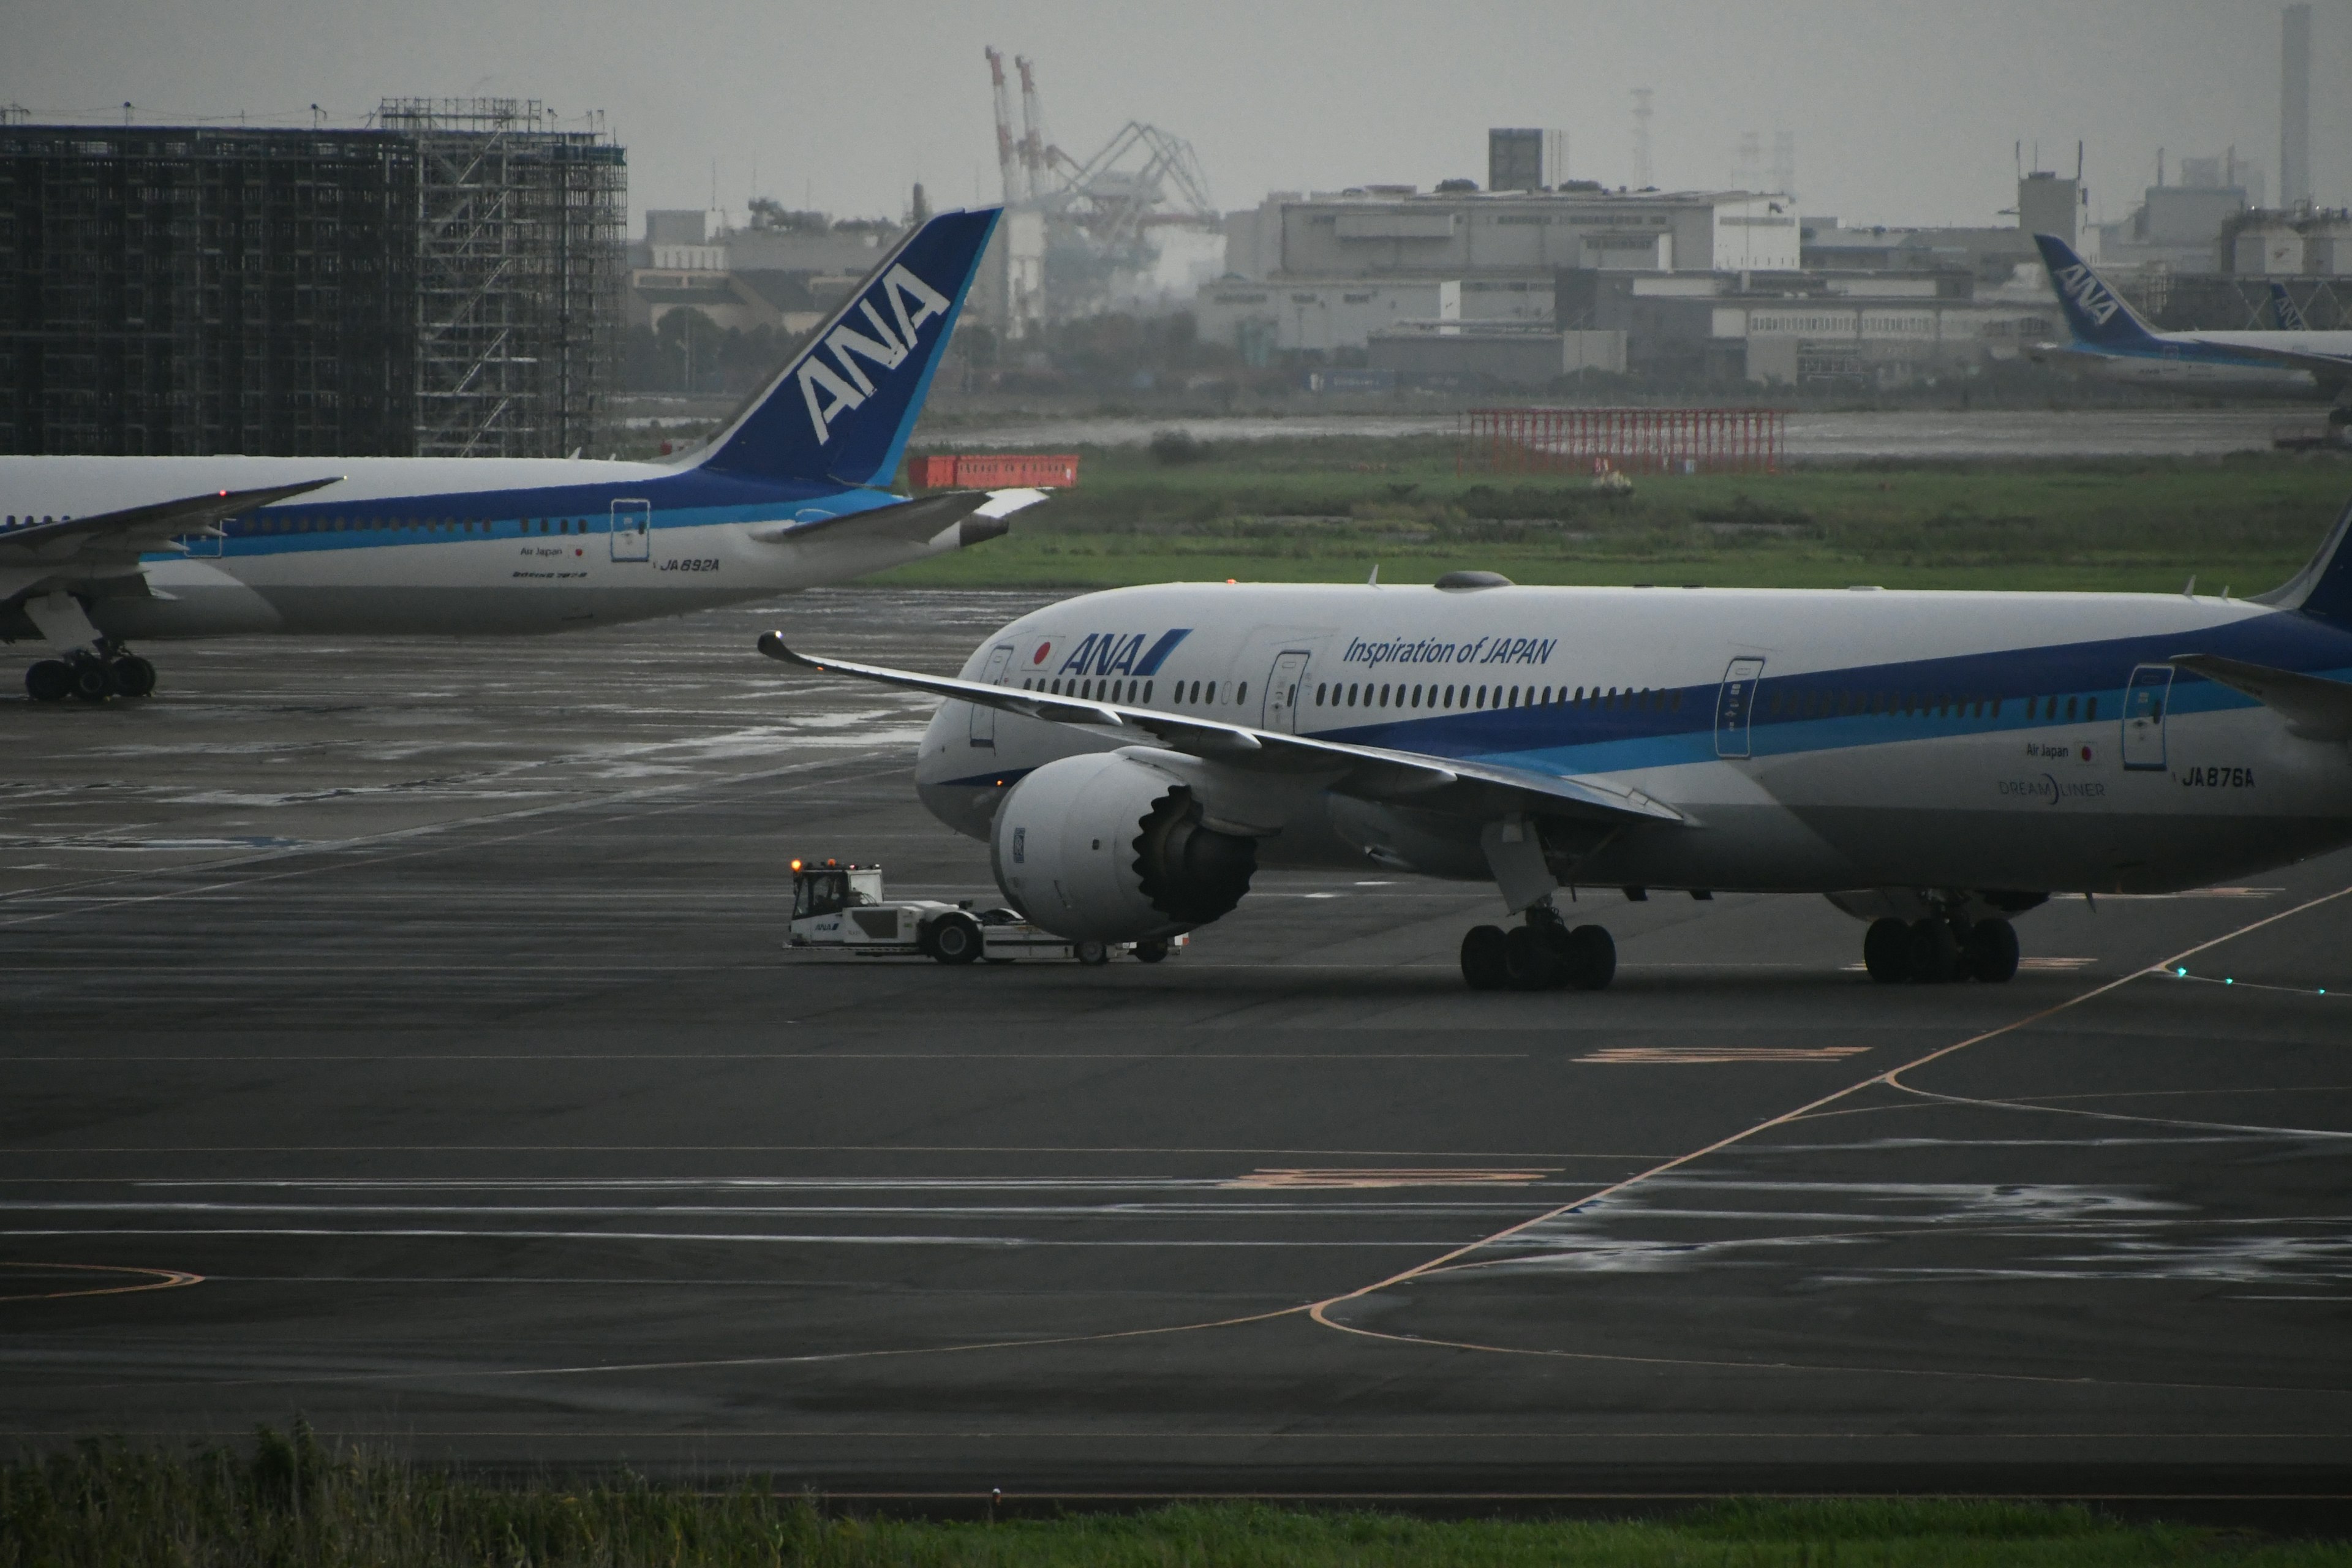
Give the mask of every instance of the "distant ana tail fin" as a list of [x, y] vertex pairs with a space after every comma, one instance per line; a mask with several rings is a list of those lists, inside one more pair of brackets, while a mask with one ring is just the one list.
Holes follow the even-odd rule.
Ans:
[[2113, 348], [2147, 343], [2154, 336], [2147, 323], [2063, 240], [2053, 235], [2037, 234], [2032, 237], [2041, 252], [2072, 336], [2081, 342], [2097, 347]]
[[2283, 283], [2273, 281], [2269, 286], [2277, 331], [2299, 332], [2309, 331], [2307, 320]]
[[896, 470], [1002, 209], [940, 213], [918, 226], [888, 251], [840, 308], [814, 331], [803, 350], [731, 418], [696, 466], [756, 478], [855, 486], [885, 485]]

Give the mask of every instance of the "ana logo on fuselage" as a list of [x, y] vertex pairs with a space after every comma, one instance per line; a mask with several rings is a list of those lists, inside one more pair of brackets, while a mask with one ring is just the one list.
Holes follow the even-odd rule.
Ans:
[[[919, 329], [929, 321], [945, 316], [950, 302], [902, 265], [893, 265], [874, 291], [857, 301], [856, 310], [874, 331], [870, 337], [849, 323], [848, 315], [809, 351], [796, 373], [818, 443], [828, 440], [830, 423], [842, 413], [859, 407], [877, 388], [858, 362], [860, 357], [887, 373], [904, 364], [917, 344]], [[877, 308], [877, 295], [890, 315], [889, 322]], [[829, 350], [839, 370], [822, 356]]]
[[1149, 641], [1149, 634], [1108, 633], [1089, 634], [1062, 662], [1058, 673], [1066, 675], [1132, 675], [1145, 678], [1155, 674], [1173, 648], [1188, 636], [1191, 628], [1176, 628], [1162, 635], [1155, 641]]
[[2105, 325], [2121, 308], [2120, 301], [2106, 289], [2087, 266], [2078, 265], [2063, 269], [2058, 275], [2058, 281], [2063, 291], [2098, 325]]

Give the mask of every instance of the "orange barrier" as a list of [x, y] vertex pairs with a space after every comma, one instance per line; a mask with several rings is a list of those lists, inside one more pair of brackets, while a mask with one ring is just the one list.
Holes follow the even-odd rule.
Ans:
[[987, 455], [956, 453], [929, 455], [913, 459], [909, 464], [912, 487], [919, 489], [940, 489], [1075, 488], [1077, 483], [1078, 456]]
[[1598, 474], [1612, 470], [1700, 473], [1778, 471], [1785, 445], [1785, 412], [1767, 409], [1615, 408], [1486, 408], [1468, 410], [1462, 417], [1457, 447], [1457, 474], [1475, 469], [1497, 472], [1582, 472]]

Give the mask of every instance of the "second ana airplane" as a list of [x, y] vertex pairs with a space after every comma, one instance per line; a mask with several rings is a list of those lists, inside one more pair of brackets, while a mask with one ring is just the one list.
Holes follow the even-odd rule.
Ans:
[[1820, 893], [1870, 923], [1863, 956], [1878, 981], [2009, 980], [2020, 961], [2012, 918], [2059, 893], [2161, 893], [2244, 876], [2352, 842], [2352, 509], [2300, 575], [2258, 599], [2180, 595], [1517, 587], [1488, 573], [1456, 574], [1427, 587], [1174, 584], [1088, 595], [1025, 615], [981, 644], [953, 679], [802, 656], [772, 632], [760, 644], [772, 658], [947, 698], [919, 745], [917, 786], [935, 816], [988, 845], [1001, 890], [1030, 921], [1073, 942], [1158, 943], [1233, 910], [1259, 867], [1364, 868], [1492, 883], [1524, 923], [1475, 927], [1461, 943], [1461, 970], [1473, 987], [1605, 986], [1616, 963], [1605, 927], [1570, 923], [1559, 893], [1595, 889]]
[[2034, 236], [2070, 334], [2068, 342], [2043, 343], [2032, 350], [2033, 358], [2085, 376], [2202, 392], [2263, 393], [2288, 395], [2319, 394], [2340, 401], [2352, 379], [2352, 331], [2310, 331], [2282, 287], [2273, 285], [2272, 300], [2284, 330], [2158, 331], [2059, 237]]
[[908, 500], [887, 492], [999, 215], [991, 209], [939, 214], [903, 237], [795, 358], [700, 450], [672, 464], [571, 459], [0, 456], [0, 640], [46, 642], [50, 652], [26, 671], [26, 690], [37, 700], [147, 696], [157, 675], [129, 640], [286, 631], [344, 633], [510, 633], [548, 631], [673, 615], [849, 579], [1003, 534], [1011, 513], [1043, 498], [1036, 490], [957, 491]]

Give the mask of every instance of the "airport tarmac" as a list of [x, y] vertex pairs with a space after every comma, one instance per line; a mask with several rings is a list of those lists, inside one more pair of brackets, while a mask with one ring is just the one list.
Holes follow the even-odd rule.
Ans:
[[1165, 964], [941, 966], [781, 952], [793, 854], [882, 860], [893, 891], [992, 900], [985, 854], [915, 805], [908, 763], [925, 704], [782, 668], [751, 651], [771, 624], [807, 650], [944, 668], [1034, 596], [841, 589], [677, 621], [540, 640], [155, 643], [159, 697], [101, 710], [0, 703], [0, 1440], [37, 1447], [95, 1433], [229, 1438], [303, 1415], [324, 1433], [420, 1456], [525, 1467], [625, 1462], [659, 1473], [760, 1473], [837, 1493], [1421, 1495], [1475, 1500], [1772, 1490], [2341, 1498], [2352, 1446], [2352, 853], [2176, 898], [2058, 901], [2021, 920], [2028, 967], [2007, 987], [1876, 988], [1856, 971], [1862, 928], [1816, 899], [1585, 897], [1620, 942], [1618, 983], [1601, 995], [1465, 993], [1453, 956], [1462, 930], [1500, 911], [1490, 891], [1385, 876], [1265, 875], [1240, 910]]

